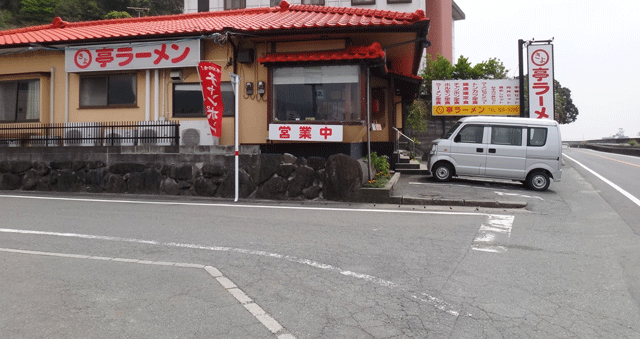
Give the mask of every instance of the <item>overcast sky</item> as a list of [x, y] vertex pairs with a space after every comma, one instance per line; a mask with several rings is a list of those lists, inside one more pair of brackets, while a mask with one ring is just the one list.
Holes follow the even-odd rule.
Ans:
[[614, 135], [623, 127], [626, 136], [638, 137], [640, 132], [640, 0], [614, 0], [606, 1], [584, 0], [489, 0], [485, 1], [471, 0], [454, 0], [465, 14], [467, 19], [455, 22], [455, 43], [454, 59], [465, 55], [473, 65], [494, 57], [502, 60], [512, 78], [518, 75], [518, 39], [531, 40], [546, 40], [554, 38], [555, 78], [562, 86], [571, 90], [571, 96], [579, 111], [576, 122], [561, 126], [563, 140], [597, 139]]

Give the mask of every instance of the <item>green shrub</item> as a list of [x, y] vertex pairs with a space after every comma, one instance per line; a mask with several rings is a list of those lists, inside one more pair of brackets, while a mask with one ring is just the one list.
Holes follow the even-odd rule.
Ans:
[[639, 145], [637, 141], [635, 140], [630, 140], [628, 143], [629, 145], [633, 147], [637, 147]]
[[372, 152], [371, 155], [371, 162], [374, 167], [376, 170], [376, 177], [383, 176], [389, 176], [389, 171], [390, 165], [387, 157], [385, 156], [378, 156], [376, 152]]

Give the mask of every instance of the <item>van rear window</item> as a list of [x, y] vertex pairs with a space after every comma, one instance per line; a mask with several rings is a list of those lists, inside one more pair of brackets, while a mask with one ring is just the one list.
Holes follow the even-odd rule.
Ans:
[[546, 144], [547, 134], [547, 128], [539, 128], [529, 127], [528, 130], [528, 146], [540, 147], [545, 145]]

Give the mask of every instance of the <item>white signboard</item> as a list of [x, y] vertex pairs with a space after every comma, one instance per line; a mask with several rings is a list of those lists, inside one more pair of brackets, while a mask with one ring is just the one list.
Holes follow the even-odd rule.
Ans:
[[519, 115], [519, 85], [518, 80], [488, 80], [436, 80], [432, 81], [432, 104], [434, 116], [465, 115]]
[[269, 124], [269, 139], [272, 140], [295, 141], [309, 141], [332, 142], [339, 142], [343, 141], [343, 125], [330, 125], [308, 124]]
[[131, 70], [165, 68], [196, 67], [200, 59], [200, 40], [187, 40], [185, 41], [168, 41], [145, 44], [138, 43], [126, 44], [93, 45], [80, 48], [66, 48], [65, 53], [65, 66], [67, 72], [78, 72], [124, 70]]
[[528, 63], [528, 82], [529, 104], [529, 117], [541, 119], [554, 119], [555, 98], [554, 91], [553, 47], [550, 43], [542, 45], [530, 45], [527, 47]]

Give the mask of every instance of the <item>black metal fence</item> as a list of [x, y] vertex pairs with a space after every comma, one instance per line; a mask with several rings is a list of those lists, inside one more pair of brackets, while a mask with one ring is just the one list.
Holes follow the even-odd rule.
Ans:
[[18, 147], [41, 146], [47, 147], [66, 146], [122, 146], [155, 145], [166, 146], [179, 145], [179, 123], [174, 121], [144, 121], [140, 122], [94, 122], [72, 123], [55, 123], [51, 124], [33, 123], [16, 124], [9, 126], [0, 126], [0, 147]]

